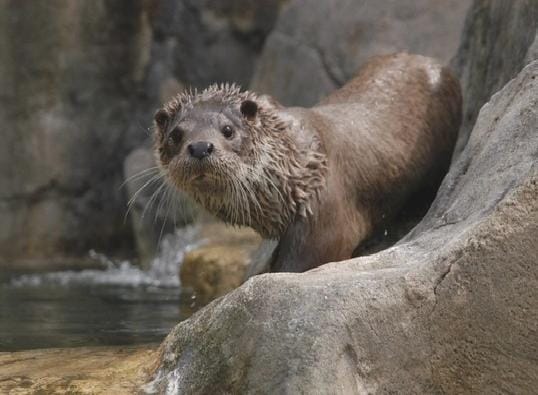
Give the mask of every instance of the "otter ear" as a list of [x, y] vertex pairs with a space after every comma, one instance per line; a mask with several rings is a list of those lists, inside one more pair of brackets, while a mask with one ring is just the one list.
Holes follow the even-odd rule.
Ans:
[[240, 110], [243, 116], [249, 120], [253, 120], [256, 116], [258, 110], [258, 106], [257, 103], [251, 100], [246, 100], [241, 103]]
[[160, 129], [164, 129], [166, 126], [170, 118], [170, 114], [164, 109], [160, 109], [155, 113], [154, 118], [156, 124]]

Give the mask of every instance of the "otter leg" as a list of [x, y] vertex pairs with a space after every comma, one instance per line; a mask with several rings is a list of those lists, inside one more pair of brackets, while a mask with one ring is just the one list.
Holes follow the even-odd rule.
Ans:
[[353, 252], [356, 247], [367, 235], [367, 227], [363, 225], [366, 223], [357, 212], [348, 213], [332, 210], [327, 211], [321, 210], [324, 214], [319, 217], [314, 221], [310, 219], [300, 219], [290, 225], [280, 240], [271, 258], [270, 265], [271, 272], [303, 272], [329, 262], [338, 261], [351, 258]]

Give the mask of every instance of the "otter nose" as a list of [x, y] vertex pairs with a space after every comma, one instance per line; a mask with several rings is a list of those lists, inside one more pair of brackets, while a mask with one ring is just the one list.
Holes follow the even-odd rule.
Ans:
[[210, 155], [214, 150], [214, 145], [209, 142], [202, 141], [194, 143], [188, 145], [187, 149], [188, 149], [190, 155], [195, 158], [200, 159]]

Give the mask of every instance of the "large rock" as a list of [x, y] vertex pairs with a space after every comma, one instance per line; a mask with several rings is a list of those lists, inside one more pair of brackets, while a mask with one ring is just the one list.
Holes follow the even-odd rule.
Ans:
[[538, 29], [538, 0], [517, 0], [513, 1], [499, 0], [475, 0], [470, 9], [465, 24], [462, 41], [456, 56], [452, 62], [452, 66], [460, 74], [464, 96], [463, 120], [459, 138], [455, 151], [455, 157], [463, 150], [481, 107], [491, 96], [517, 75], [524, 65], [537, 58], [537, 46], [529, 47], [535, 39]]
[[0, 268], [12, 264], [20, 267], [26, 263], [34, 268], [86, 255], [90, 247], [114, 253], [131, 247], [131, 231], [123, 222], [125, 203], [124, 192], [118, 188], [122, 181], [122, 162], [125, 155], [142, 140], [143, 133], [132, 135], [125, 133], [131, 118], [130, 96], [133, 88], [142, 81], [149, 51], [150, 32], [144, 0], [97, 1], [75, 2], [64, 0], [37, 2], [25, 2], [1, 0], [0, 7], [0, 121], [2, 128], [0, 135]]
[[[0, 267], [40, 269], [78, 264], [91, 248], [113, 254], [132, 254], [134, 238], [140, 251], [144, 223], [135, 223], [135, 233], [124, 221], [127, 200], [125, 188], [119, 188], [123, 180], [123, 162], [127, 154], [145, 142], [155, 108], [186, 85], [201, 86], [214, 81], [236, 81], [246, 85], [252, 74], [257, 55], [276, 18], [282, 0], [255, 2], [245, 0], [205, 1], [183, 0], [121, 0], [20, 2], [13, 0], [0, 0], [0, 122], [4, 129], [0, 136]], [[143, 251], [155, 249], [153, 229], [148, 229]]]
[[367, 59], [374, 55], [406, 50], [410, 52], [436, 57], [446, 63], [456, 51], [464, 19], [470, 0], [452, 0], [432, 3], [428, 0], [388, 0], [376, 1], [338, 0], [333, 1], [293, 0], [282, 12], [274, 29], [268, 37], [251, 85], [251, 89], [273, 95], [286, 105], [312, 105], [331, 91], [345, 83]]
[[408, 237], [395, 246], [374, 255], [326, 265], [304, 274], [266, 274], [252, 278], [237, 290], [216, 301], [174, 329], [161, 347], [160, 366], [148, 390], [172, 393], [343, 393], [534, 393], [538, 385], [536, 358], [538, 352], [538, 166], [538, 60], [529, 65], [483, 107], [466, 147], [449, 172], [428, 215]]
[[236, 228], [220, 223], [209, 223], [201, 226], [200, 237], [201, 241], [199, 246], [186, 253], [180, 268], [180, 280], [183, 287], [191, 289], [195, 297], [197, 306], [202, 306], [215, 298], [223, 295], [238, 287], [243, 283], [252, 256], [262, 241], [259, 235], [249, 228]]
[[126, 395], [136, 393], [137, 386], [144, 382], [152, 360], [155, 356], [155, 348], [148, 345], [135, 347], [131, 346], [121, 347], [80, 347], [64, 349], [46, 349], [15, 352], [0, 352], [0, 393], [13, 395], [24, 394], [103, 394]]
[[154, 30], [155, 42], [154, 51], [159, 53], [160, 67], [169, 69], [174, 76], [184, 85], [202, 88], [214, 82], [235, 82], [245, 85], [250, 81], [256, 60], [267, 35], [274, 25], [280, 6], [286, 0], [265, 0], [261, 2], [246, 0], [161, 0], [154, 12]]
[[248, 84], [254, 71], [255, 64], [267, 36], [273, 27], [280, 8], [286, 0], [268, 0], [261, 2], [242, 0], [161, 0], [154, 3], [149, 16], [152, 32], [151, 55], [143, 87], [138, 93], [138, 123], [146, 126], [150, 124], [155, 110], [174, 95], [186, 88], [204, 88], [211, 83], [220, 82], [235, 82], [244, 86]]

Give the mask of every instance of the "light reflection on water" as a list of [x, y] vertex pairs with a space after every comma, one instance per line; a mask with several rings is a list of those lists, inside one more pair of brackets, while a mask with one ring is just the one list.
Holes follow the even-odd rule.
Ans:
[[105, 265], [106, 270], [65, 271], [52, 273], [21, 275], [10, 278], [0, 286], [0, 351], [10, 351], [35, 348], [101, 345], [120, 345], [161, 341], [175, 324], [191, 315], [194, 309], [192, 296], [180, 289], [178, 277], [178, 264], [182, 261], [184, 253], [196, 245], [197, 229], [188, 228], [180, 233], [166, 236], [161, 244], [161, 250], [148, 271], [143, 271], [127, 262], [115, 263], [96, 253], [91, 253]]

